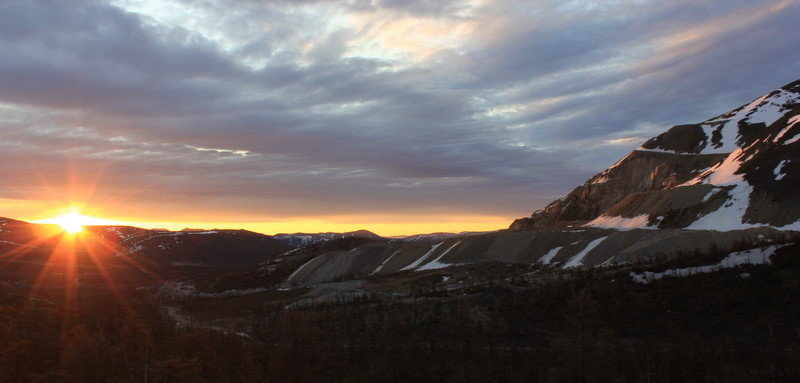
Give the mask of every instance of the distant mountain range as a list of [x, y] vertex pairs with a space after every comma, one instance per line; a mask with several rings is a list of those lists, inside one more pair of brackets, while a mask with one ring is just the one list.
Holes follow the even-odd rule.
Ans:
[[341, 233], [330, 232], [316, 233], [296, 233], [290, 234], [282, 233], [274, 235], [273, 238], [295, 248], [297, 248], [320, 243], [335, 239], [354, 237], [361, 238], [371, 238], [378, 239], [383, 237], [367, 230], [358, 230], [356, 231]]

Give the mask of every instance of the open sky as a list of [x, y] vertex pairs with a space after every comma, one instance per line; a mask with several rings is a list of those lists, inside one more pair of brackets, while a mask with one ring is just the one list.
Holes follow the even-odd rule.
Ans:
[[745, 0], [497, 0], [277, 0], [27, 1], [5, 0], [0, 1], [0, 216], [32, 220], [50, 217], [75, 204], [87, 215], [151, 227], [246, 228], [260, 232], [339, 231], [367, 228], [385, 236], [426, 232], [499, 229], [558, 198], [645, 141], [675, 124], [701, 121], [745, 103], [800, 76], [800, 2]]

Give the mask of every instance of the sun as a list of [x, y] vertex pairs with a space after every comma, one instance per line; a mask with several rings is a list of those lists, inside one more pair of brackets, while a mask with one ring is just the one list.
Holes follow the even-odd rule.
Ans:
[[64, 231], [70, 234], [75, 234], [79, 233], [83, 231], [83, 227], [86, 223], [88, 218], [76, 212], [72, 212], [52, 219], [52, 223], [59, 225]]
[[38, 223], [54, 224], [59, 226], [65, 232], [69, 234], [76, 234], [80, 233], [84, 230], [84, 226], [95, 225], [104, 225], [111, 224], [112, 222], [80, 214], [77, 210], [72, 210], [57, 217], [56, 217], [35, 222]]

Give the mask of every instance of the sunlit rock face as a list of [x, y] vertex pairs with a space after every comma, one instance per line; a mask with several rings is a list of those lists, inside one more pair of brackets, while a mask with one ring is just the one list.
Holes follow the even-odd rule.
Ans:
[[555, 201], [531, 216], [514, 221], [509, 229], [524, 230], [583, 225], [604, 228], [679, 228], [713, 230], [731, 230], [765, 226], [788, 230], [800, 230], [800, 175], [800, 81], [796, 81], [729, 112], [697, 124], [679, 125], [650, 140], [606, 170], [594, 176], [563, 198]]

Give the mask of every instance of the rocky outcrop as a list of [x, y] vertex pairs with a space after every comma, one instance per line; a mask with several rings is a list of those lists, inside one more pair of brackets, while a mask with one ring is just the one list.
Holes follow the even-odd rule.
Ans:
[[691, 155], [687, 156], [667, 153], [643, 151], [634, 151], [607, 170], [594, 176], [563, 198], [553, 202], [530, 217], [516, 220], [509, 229], [516, 230], [545, 229], [549, 228], [581, 225], [596, 218], [630, 195], [638, 193], [670, 189], [682, 184], [697, 176], [700, 172], [711, 167], [725, 158], [725, 154]]

